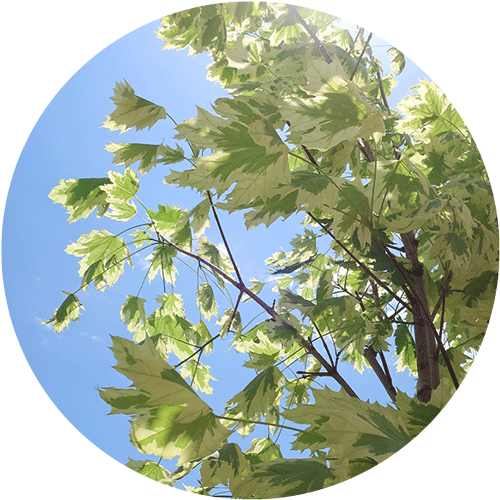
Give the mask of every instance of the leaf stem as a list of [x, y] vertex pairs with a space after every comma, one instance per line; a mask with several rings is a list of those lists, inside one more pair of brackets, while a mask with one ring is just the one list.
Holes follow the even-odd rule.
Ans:
[[302, 433], [311, 433], [306, 430], [299, 429], [292, 427], [284, 425], [271, 423], [267, 422], [256, 421], [222, 416], [214, 415], [215, 418], [233, 421], [242, 423], [251, 424], [256, 424], [261, 425], [272, 426], [280, 428], [294, 431]]

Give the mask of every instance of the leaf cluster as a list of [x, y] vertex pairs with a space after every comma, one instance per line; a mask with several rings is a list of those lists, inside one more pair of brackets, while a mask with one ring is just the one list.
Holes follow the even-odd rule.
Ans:
[[[495, 295], [498, 272], [498, 224], [492, 192], [481, 156], [458, 112], [434, 82], [422, 81], [392, 110], [387, 101], [406, 62], [403, 53], [390, 47], [390, 68], [384, 69], [371, 46], [372, 34], [339, 28], [337, 18], [303, 8], [263, 2], [238, 2], [194, 8], [162, 18], [158, 34], [167, 50], [188, 48], [192, 55], [208, 51], [212, 58], [207, 75], [230, 93], [215, 101], [210, 111], [198, 107], [197, 116], [176, 125], [172, 145], [110, 142], [106, 147], [122, 171], [108, 171], [106, 178], [63, 180], [48, 196], [67, 209], [69, 223], [96, 214], [128, 225], [118, 235], [97, 228], [69, 245], [66, 252], [79, 258], [80, 289], [68, 295], [49, 321], [58, 333], [78, 319], [83, 307], [77, 295], [92, 283], [102, 292], [113, 286], [144, 250], [148, 267], [138, 292], [127, 296], [119, 314], [132, 339], [112, 336], [117, 370], [132, 382], [130, 389], [104, 388], [99, 393], [114, 412], [131, 416], [131, 443], [143, 454], [178, 461], [173, 473], [151, 459], [128, 462], [129, 468], [171, 486], [199, 467], [201, 485], [191, 491], [212, 495], [221, 488], [235, 497], [268, 498], [306, 493], [344, 481], [380, 463], [406, 445], [441, 411], [464, 377], [484, 336]], [[279, 221], [299, 214], [304, 223], [287, 250], [279, 249], [266, 260], [269, 280], [244, 283], [217, 213], [244, 212], [246, 227], [279, 227]], [[218, 338], [248, 358], [242, 365], [255, 373], [236, 395], [226, 395], [224, 410], [217, 415], [201, 396], [213, 393], [211, 368], [200, 360], [214, 349]], [[103, 124], [113, 132], [158, 127], [169, 117], [164, 107], [138, 96], [127, 82], [116, 84], [113, 100], [115, 108]], [[165, 170], [165, 184], [198, 192], [201, 202], [189, 209], [163, 204], [147, 208], [139, 198], [141, 179], [154, 168]], [[374, 403], [360, 400], [348, 369], [353, 366], [361, 373], [373, 368], [388, 396]], [[195, 296], [200, 318], [188, 319], [178, 284], [181, 264], [183, 281], [188, 272], [196, 274]], [[417, 398], [394, 387], [391, 374], [407, 370], [414, 379]], [[277, 441], [294, 432], [292, 449], [307, 454], [307, 458], [285, 458]], [[268, 437], [255, 437], [247, 448], [229, 440], [236, 431], [246, 440], [260, 426], [268, 428]], [[151, 289], [161, 288], [150, 311], [141, 292], [147, 277]], [[249, 306], [258, 306], [266, 319], [252, 318]], [[211, 240], [210, 226], [220, 234], [223, 247]]]

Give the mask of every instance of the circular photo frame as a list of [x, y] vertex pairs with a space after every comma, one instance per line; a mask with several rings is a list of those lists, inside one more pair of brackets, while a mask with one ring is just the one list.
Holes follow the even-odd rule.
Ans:
[[[377, 475], [374, 466], [409, 455], [407, 446], [422, 430], [442, 424], [431, 451], [421, 451], [411, 466], [415, 492], [425, 492], [438, 473], [428, 462], [448, 438], [445, 431], [458, 417], [450, 409], [439, 415], [463, 382], [481, 346], [492, 316], [498, 272], [498, 226], [491, 175], [464, 119], [439, 86], [397, 48], [365, 29], [319, 10], [286, 4], [242, 2], [188, 6], [131, 32], [93, 57], [63, 86], [38, 120], [21, 154], [9, 188], [3, 220], [2, 259], [5, 294], [19, 345], [35, 377], [61, 414], [91, 442], [122, 465], [158, 483], [204, 495], [237, 498], [277, 498], [346, 487], [346, 480]], [[467, 444], [468, 438], [454, 427], [453, 437]]]

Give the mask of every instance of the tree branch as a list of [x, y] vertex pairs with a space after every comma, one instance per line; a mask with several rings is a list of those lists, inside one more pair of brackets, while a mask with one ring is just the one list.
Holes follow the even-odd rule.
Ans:
[[434, 327], [433, 323], [429, 321], [430, 315], [423, 279], [424, 269], [418, 258], [418, 242], [415, 237], [413, 230], [409, 232], [401, 234], [401, 239], [405, 247], [406, 254], [412, 266], [412, 295], [408, 297], [414, 310], [413, 315], [415, 323], [415, 339], [417, 359], [417, 365], [419, 386], [417, 390], [417, 397], [421, 402], [426, 403], [430, 400], [432, 390], [437, 388], [440, 382], [439, 377], [439, 366], [435, 357], [436, 349], [436, 342], [432, 330]]
[[320, 337], [324, 347], [329, 357], [331, 365], [335, 368], [335, 364], [322, 334], [316, 323], [317, 322], [312, 321], [312, 323], [313, 325]]
[[[179, 247], [175, 244], [165, 239], [162, 235], [158, 235], [160, 239], [159, 242], [176, 249], [179, 252], [194, 259], [208, 267], [215, 273], [219, 275], [243, 293], [247, 295], [263, 308], [272, 318], [287, 326], [291, 326], [288, 322], [277, 313], [273, 308], [268, 305], [254, 293], [250, 290], [242, 283], [235, 280], [222, 270], [205, 259]], [[356, 394], [343, 378], [339, 374], [334, 366], [330, 365], [326, 360], [316, 349], [313, 344], [308, 342], [305, 338], [299, 336], [299, 342], [306, 350], [309, 354], [316, 358], [331, 376], [345, 389], [349, 396], [359, 398]]]
[[175, 365], [174, 368], [178, 368], [180, 366], [191, 359], [199, 353], [208, 345], [214, 341], [222, 335], [219, 333], [206, 342], [201, 346], [192, 354]]
[[368, 275], [371, 278], [380, 286], [385, 290], [398, 302], [406, 309], [412, 313], [412, 307], [402, 299], [392, 290], [386, 285], [376, 276], [372, 273], [368, 267], [358, 259], [334, 236], [332, 232], [327, 229], [320, 221], [313, 216], [311, 212], [306, 212], [323, 230], [327, 234], [341, 247], [343, 251], [349, 255], [361, 269], [363, 269]]
[[359, 57], [357, 61], [354, 69], [350, 77], [350, 81], [352, 81], [355, 75], [360, 63], [362, 58], [371, 39], [373, 35], [374, 34], [370, 33], [366, 41], [360, 56]]
[[211, 195], [208, 190], [207, 193], [210, 203], [214, 216], [217, 225], [230, 259], [232, 263], [233, 267], [238, 278], [239, 282], [243, 284], [243, 281], [239, 272], [238, 266], [237, 266], [230, 249], [217, 213], [213, 204]]
[[376, 358], [376, 354], [372, 346], [367, 346], [364, 351], [364, 355], [366, 359], [369, 363], [377, 377], [390, 397], [393, 402], [395, 402], [397, 392], [392, 383], [390, 379], [384, 371], [378, 362]]
[[[444, 299], [448, 291], [453, 291], [448, 289], [452, 278], [452, 274], [453, 274], [451, 270], [448, 270], [446, 277], [445, 284], [442, 288], [442, 291], [438, 300], [435, 306], [431, 315], [433, 321], [441, 305], [441, 303]], [[443, 310], [444, 312], [444, 307]]]
[[389, 115], [391, 115], [390, 107], [389, 106], [385, 92], [383, 86], [383, 84], [381, 76], [380, 71], [377, 72], [377, 77], [379, 84], [379, 86], [384, 104], [387, 110]]
[[311, 37], [323, 56], [325, 60], [328, 64], [332, 63], [333, 61], [323, 45], [312, 30], [310, 28], [302, 17], [298, 12], [296, 6], [286, 4], [289, 11], [300, 23]]

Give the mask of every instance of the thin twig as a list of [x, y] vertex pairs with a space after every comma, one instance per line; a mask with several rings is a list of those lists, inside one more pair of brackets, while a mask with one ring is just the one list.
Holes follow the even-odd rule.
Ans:
[[445, 284], [442, 288], [442, 291], [438, 300], [435, 306], [431, 315], [433, 321], [438, 311], [441, 306], [441, 302], [443, 301], [444, 297], [448, 291], [452, 291], [454, 290], [449, 290], [449, 286], [452, 276], [452, 271], [448, 270], [445, 282]]
[[243, 293], [244, 292], [240, 291], [235, 306], [234, 306], [232, 314], [228, 324], [227, 333], [229, 333], [233, 321], [236, 315], [237, 311]]
[[243, 284], [243, 280], [242, 279], [238, 268], [232, 254], [230, 249], [217, 213], [213, 204], [212, 198], [210, 193], [208, 190], [207, 193], [210, 203], [214, 216], [217, 225], [225, 246], [227, 252], [231, 261], [236, 274], [240, 283]]
[[315, 321], [312, 321], [312, 323], [320, 337], [324, 347], [328, 355], [332, 366], [335, 366], [335, 364], [332, 357], [330, 352], [324, 339], [322, 334]]
[[219, 333], [206, 342], [201, 346], [192, 354], [175, 365], [174, 368], [176, 368], [188, 361], [195, 356], [200, 352], [207, 346], [221, 336], [221, 334]]
[[302, 433], [308, 433], [308, 431], [306, 430], [299, 429], [288, 426], [266, 422], [247, 420], [242, 419], [223, 416], [214, 415], [215, 418], [233, 421], [235, 422], [239, 422], [247, 424], [254, 424], [272, 426], [276, 427], [290, 430]]
[[326, 372], [310, 372], [302, 371], [298, 371], [296, 373], [305, 376], [303, 377], [322, 376], [330, 376], [330, 374]]
[[367, 161], [371, 163], [375, 162], [375, 156], [368, 140], [364, 139], [362, 139], [362, 143], [361, 145], [361, 140], [358, 144], [358, 145], [364, 156]]
[[370, 33], [366, 41], [360, 56], [359, 57], [357, 61], [354, 69], [349, 80], [352, 81], [354, 77], [362, 58], [371, 39], [373, 35], [374, 34]]
[[392, 290], [386, 285], [374, 274], [370, 270], [365, 264], [358, 259], [335, 237], [331, 231], [326, 227], [317, 219], [313, 216], [311, 212], [306, 212], [335, 242], [341, 247], [343, 251], [349, 255], [363, 271], [364, 271], [380, 286], [385, 290], [408, 311], [412, 312], [412, 307], [406, 302], [402, 299]]

